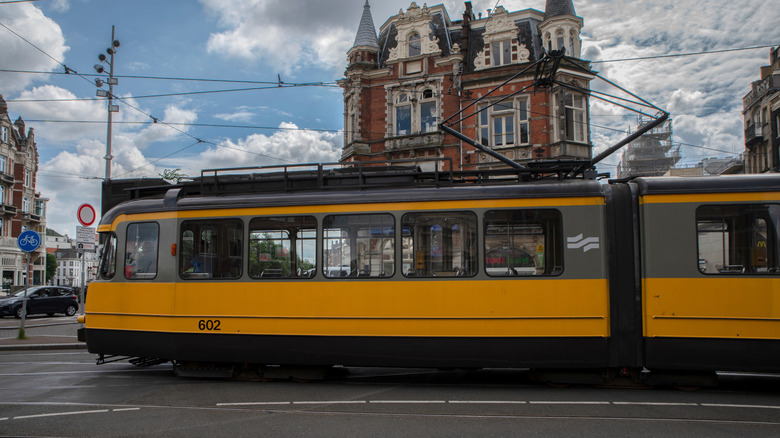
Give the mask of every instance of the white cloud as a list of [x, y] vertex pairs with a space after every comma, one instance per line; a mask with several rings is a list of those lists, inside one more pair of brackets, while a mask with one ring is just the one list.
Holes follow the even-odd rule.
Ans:
[[231, 122], [246, 122], [251, 121], [256, 114], [252, 112], [248, 111], [238, 111], [233, 113], [227, 113], [215, 114], [214, 117], [223, 120]]
[[236, 141], [226, 140], [200, 154], [195, 162], [190, 164], [185, 173], [190, 175], [199, 174], [201, 167], [218, 168], [246, 166], [263, 166], [302, 163], [325, 162], [333, 162], [338, 161], [341, 152], [342, 138], [340, 133], [336, 133], [307, 130], [301, 130], [293, 123], [283, 123], [279, 125], [280, 130], [270, 135], [254, 134]]
[[[206, 9], [217, 16], [220, 24], [226, 29], [211, 35], [207, 46], [208, 52], [250, 60], [263, 60], [265, 64], [279, 66], [279, 71], [288, 74], [307, 64], [330, 70], [339, 71], [345, 67], [346, 53], [352, 44], [362, 10], [354, 1], [342, 0], [323, 2], [312, 2], [281, 0], [246, 0], [227, 2], [216, 0], [201, 0]], [[345, 9], [358, 17], [354, 23], [343, 19]]]
[[[56, 61], [63, 62], [65, 53], [69, 50], [59, 25], [30, 3], [10, 3], [0, 6], [0, 21], [11, 30], [0, 27], [0, 59], [3, 63], [3, 68], [15, 70], [50, 71], [57, 69], [65, 70]], [[3, 85], [2, 93], [12, 93], [23, 89], [35, 81], [43, 81], [48, 78], [44, 75], [17, 74], [11, 73], [0, 73], [0, 81]], [[34, 48], [30, 43], [46, 52], [49, 56]], [[25, 42], [22, 38], [30, 42]]]

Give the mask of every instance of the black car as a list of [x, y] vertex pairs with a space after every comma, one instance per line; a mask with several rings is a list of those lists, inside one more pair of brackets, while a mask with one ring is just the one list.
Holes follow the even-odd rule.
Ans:
[[[78, 304], [77, 297], [73, 289], [67, 287], [51, 286], [35, 286], [27, 289], [27, 302], [26, 309], [28, 315], [35, 314], [48, 314], [50, 317], [56, 313], [62, 313], [68, 316], [72, 316], [78, 311]], [[22, 313], [22, 307], [25, 290], [23, 289], [4, 299], [0, 299], [0, 316], [14, 316], [21, 319]]]

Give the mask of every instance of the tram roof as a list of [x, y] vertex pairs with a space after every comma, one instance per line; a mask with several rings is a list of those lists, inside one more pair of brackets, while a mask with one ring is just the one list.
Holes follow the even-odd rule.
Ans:
[[686, 193], [693, 194], [720, 193], [755, 192], [780, 191], [780, 174], [744, 174], [742, 175], [721, 175], [694, 177], [643, 177], [630, 180], [638, 186], [639, 195], [670, 194]]

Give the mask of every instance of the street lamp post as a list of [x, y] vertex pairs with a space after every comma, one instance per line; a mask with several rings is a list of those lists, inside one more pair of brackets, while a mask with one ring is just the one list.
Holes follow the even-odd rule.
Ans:
[[[104, 158], [106, 161], [105, 176], [105, 180], [109, 181], [111, 177], [111, 161], [113, 157], [111, 154], [112, 130], [112, 113], [120, 111], [118, 105], [113, 105], [113, 86], [118, 85], [118, 81], [114, 76], [114, 55], [120, 45], [119, 41], [115, 39], [115, 26], [112, 26], [111, 46], [105, 50], [109, 57], [102, 53], [98, 55], [98, 59], [109, 66], [108, 77], [107, 82], [109, 86], [108, 93], [104, 90], [100, 89], [96, 92], [98, 97], [107, 97], [107, 109], [108, 107], [107, 127], [106, 154]], [[100, 63], [93, 66], [98, 73], [104, 73], [105, 69]], [[103, 82], [99, 78], [94, 81], [99, 88], [103, 86]]]

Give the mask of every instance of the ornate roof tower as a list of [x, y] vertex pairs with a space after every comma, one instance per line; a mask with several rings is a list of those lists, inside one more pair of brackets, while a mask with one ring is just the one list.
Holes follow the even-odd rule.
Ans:
[[347, 53], [349, 61], [348, 69], [357, 67], [366, 68], [371, 68], [376, 66], [377, 58], [377, 54], [380, 50], [376, 31], [370, 9], [369, 1], [366, 0], [362, 16], [352, 48]]
[[562, 15], [567, 15], [576, 16], [576, 15], [572, 0], [546, 0], [545, 13], [546, 18], [549, 18]]

